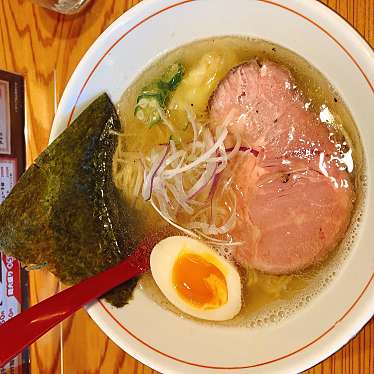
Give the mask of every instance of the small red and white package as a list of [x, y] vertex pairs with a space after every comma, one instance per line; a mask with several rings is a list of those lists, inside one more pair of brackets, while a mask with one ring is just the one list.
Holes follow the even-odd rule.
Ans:
[[[22, 77], [18, 75], [6, 72], [0, 71], [0, 204], [5, 200], [15, 185], [18, 179], [25, 169], [24, 109], [24, 82]], [[28, 301], [28, 277], [18, 261], [12, 257], [2, 253], [0, 247], [0, 325], [21, 312], [23, 308], [27, 307]], [[24, 374], [29, 372], [29, 363], [28, 350], [12, 359], [7, 365], [0, 369], [0, 374]], [[2, 345], [7, 342], [0, 342], [0, 351]]]

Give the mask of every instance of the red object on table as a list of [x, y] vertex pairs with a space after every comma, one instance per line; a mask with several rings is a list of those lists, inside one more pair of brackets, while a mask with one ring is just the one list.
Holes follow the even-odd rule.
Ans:
[[149, 259], [151, 251], [158, 241], [165, 237], [167, 232], [152, 235], [142, 242], [130, 257], [113, 267], [59, 293], [39, 303], [16, 316], [0, 326], [0, 341], [7, 343], [1, 346], [0, 357], [0, 367], [3, 366], [26, 347], [43, 335], [53, 327], [86, 304], [102, 295], [111, 289], [145, 272], [150, 269]]

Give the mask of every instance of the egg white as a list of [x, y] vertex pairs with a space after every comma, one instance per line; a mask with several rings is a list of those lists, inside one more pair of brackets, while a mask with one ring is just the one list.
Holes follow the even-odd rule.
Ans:
[[[151, 254], [150, 261], [152, 275], [156, 283], [162, 292], [172, 304], [185, 313], [198, 318], [207, 320], [218, 321], [229, 320], [239, 313], [242, 304], [241, 291], [241, 280], [238, 271], [234, 265], [219, 255], [211, 248], [201, 241], [184, 236], [173, 236], [160, 241], [154, 248]], [[172, 278], [174, 265], [181, 253], [186, 251], [204, 257], [204, 254], [215, 259], [214, 265], [221, 270], [225, 277], [227, 286], [227, 302], [223, 305], [217, 308], [213, 309], [204, 310], [187, 302], [181, 298], [173, 284]]]

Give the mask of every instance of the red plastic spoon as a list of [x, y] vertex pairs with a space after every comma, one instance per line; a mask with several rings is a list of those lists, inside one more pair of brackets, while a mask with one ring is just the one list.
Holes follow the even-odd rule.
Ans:
[[102, 295], [114, 287], [147, 271], [150, 267], [149, 259], [151, 251], [158, 241], [168, 236], [166, 232], [162, 232], [151, 236], [141, 243], [131, 256], [117, 265], [105, 271], [83, 281], [35, 305], [9, 320], [4, 324], [0, 326], [0, 340], [1, 344], [0, 353], [0, 368], [2, 367], [25, 348], [47, 332], [53, 327], [86, 304]]

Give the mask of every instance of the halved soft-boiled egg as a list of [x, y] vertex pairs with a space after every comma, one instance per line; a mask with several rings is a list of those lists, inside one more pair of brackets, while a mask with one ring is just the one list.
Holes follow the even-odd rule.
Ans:
[[201, 319], [219, 321], [231, 319], [238, 314], [241, 308], [241, 279], [235, 266], [224, 258], [219, 255], [211, 248], [201, 241], [184, 236], [173, 236], [160, 241], [154, 248], [151, 254], [150, 260], [152, 276], [160, 289], [170, 302], [182, 311], [190, 315]]

